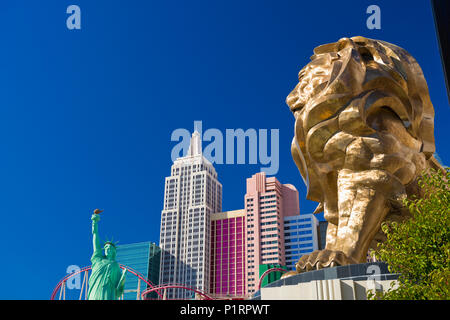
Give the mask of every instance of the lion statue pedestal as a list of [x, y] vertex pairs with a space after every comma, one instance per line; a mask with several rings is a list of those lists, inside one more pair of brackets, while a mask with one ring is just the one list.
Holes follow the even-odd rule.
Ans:
[[259, 290], [252, 299], [255, 300], [366, 300], [367, 296], [368, 290], [377, 291], [385, 291], [389, 289], [393, 281], [395, 282], [399, 275], [389, 273], [387, 265], [381, 262], [370, 263], [341, 266], [327, 268], [301, 273], [272, 282]]

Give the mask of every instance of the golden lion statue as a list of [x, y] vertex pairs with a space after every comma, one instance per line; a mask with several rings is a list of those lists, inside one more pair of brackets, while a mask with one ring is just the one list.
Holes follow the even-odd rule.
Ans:
[[324, 217], [328, 222], [326, 238], [326, 248], [301, 257], [296, 266], [297, 272], [333, 266], [365, 262], [369, 248], [374, 248], [384, 237], [380, 229], [382, 222], [389, 219], [402, 221], [408, 214], [401, 201], [407, 196], [416, 195], [420, 196], [417, 181], [419, 175], [428, 168], [443, 169], [433, 156], [435, 151], [434, 134], [434, 111], [422, 70], [415, 59], [405, 50], [390, 43], [359, 37], [343, 38], [337, 42], [316, 47], [310, 62], [299, 73], [299, 82], [285, 100], [295, 116], [295, 133], [291, 149], [293, 158], [308, 188], [307, 198], [320, 203], [315, 213], [324, 211]]

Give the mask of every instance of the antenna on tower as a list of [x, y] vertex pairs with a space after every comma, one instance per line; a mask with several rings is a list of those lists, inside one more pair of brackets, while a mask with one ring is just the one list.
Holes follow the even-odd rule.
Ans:
[[188, 151], [188, 155], [191, 156], [198, 155], [202, 154], [202, 142], [201, 137], [198, 131], [196, 129], [192, 135], [189, 148]]

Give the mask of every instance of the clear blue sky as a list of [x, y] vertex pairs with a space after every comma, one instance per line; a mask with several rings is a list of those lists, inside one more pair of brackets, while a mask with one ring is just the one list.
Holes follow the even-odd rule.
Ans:
[[[96, 207], [105, 209], [100, 226], [100, 233], [126, 243], [145, 241], [159, 241], [159, 227], [163, 198], [164, 177], [170, 174], [171, 132], [177, 128], [193, 129], [193, 120], [203, 120], [203, 129], [216, 128], [224, 132], [228, 128], [280, 129], [280, 169], [277, 177], [283, 183], [292, 183], [299, 189], [302, 213], [311, 213], [316, 204], [305, 200], [305, 188], [290, 155], [289, 148], [293, 130], [293, 117], [285, 103], [285, 97], [296, 84], [298, 70], [308, 62], [314, 46], [336, 41], [342, 37], [359, 35], [387, 41], [405, 48], [418, 60], [425, 74], [436, 113], [435, 128], [437, 150], [444, 163], [450, 163], [450, 141], [447, 136], [450, 111], [429, 1], [152, 1], [122, 0], [20, 1], [4, 0], [0, 6], [1, 49], [0, 54], [0, 232], [2, 277], [0, 299], [47, 299], [69, 265], [88, 266], [91, 253], [90, 215]], [[223, 188], [223, 210], [242, 209], [245, 190], [245, 179], [259, 170], [260, 165], [215, 165]], [[71, 31], [66, 28], [66, 7], [71, 4], [79, 4], [82, 14], [82, 30]], [[368, 30], [366, 8], [373, 3], [381, 7], [381, 30]]]

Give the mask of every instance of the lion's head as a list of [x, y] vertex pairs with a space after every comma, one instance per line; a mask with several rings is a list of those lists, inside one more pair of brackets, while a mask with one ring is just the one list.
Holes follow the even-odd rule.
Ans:
[[[285, 100], [296, 117], [295, 134], [291, 149], [293, 157], [308, 187], [307, 199], [323, 203], [325, 194], [335, 188], [328, 183], [333, 178], [334, 172], [348, 165], [359, 167], [357, 160], [358, 154], [349, 156], [352, 143], [359, 137], [363, 137], [363, 144], [367, 145], [369, 155], [361, 155], [361, 170], [366, 163], [368, 168], [381, 167], [391, 172], [405, 185], [412, 182], [420, 171], [424, 169], [435, 151], [433, 128], [434, 110], [430, 100], [428, 88], [421, 69], [416, 60], [402, 48], [386, 42], [357, 36], [350, 38], [343, 38], [334, 43], [322, 45], [316, 48], [310, 62], [299, 73], [299, 82]], [[386, 131], [376, 116], [382, 111], [389, 114], [393, 123]], [[362, 152], [360, 148], [356, 148], [357, 152]]]

